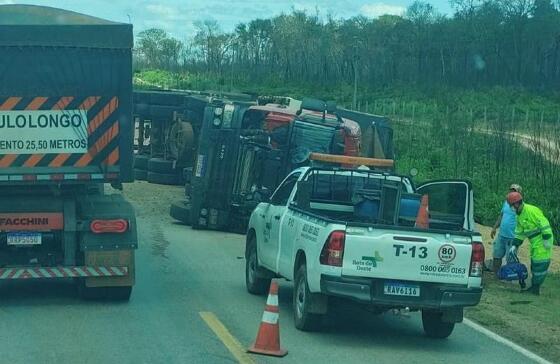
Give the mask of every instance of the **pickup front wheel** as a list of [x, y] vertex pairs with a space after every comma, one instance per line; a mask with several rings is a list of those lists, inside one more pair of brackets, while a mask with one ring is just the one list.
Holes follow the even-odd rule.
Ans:
[[307, 281], [307, 272], [306, 265], [302, 264], [296, 272], [294, 283], [293, 303], [294, 319], [296, 328], [303, 331], [313, 331], [319, 329], [323, 315], [310, 313], [311, 297]]
[[425, 332], [428, 337], [442, 339], [447, 338], [451, 334], [454, 329], [455, 323], [445, 322], [442, 320], [443, 314], [441, 311], [429, 310], [422, 310], [422, 319], [423, 327]]
[[248, 253], [246, 259], [246, 270], [245, 268], [246, 285], [247, 291], [252, 294], [259, 295], [263, 295], [267, 293], [270, 285], [271, 279], [263, 278], [259, 276], [259, 269], [256, 244], [256, 238], [253, 236], [248, 242]]

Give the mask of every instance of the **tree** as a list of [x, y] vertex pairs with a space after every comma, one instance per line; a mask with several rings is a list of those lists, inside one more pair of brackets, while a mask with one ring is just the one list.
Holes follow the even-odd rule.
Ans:
[[179, 61], [183, 45], [181, 42], [176, 39], [169, 36], [164, 30], [153, 28], [140, 32], [138, 35], [136, 48], [139, 53], [138, 55], [148, 68], [161, 68], [171, 70], [176, 70], [179, 65]]

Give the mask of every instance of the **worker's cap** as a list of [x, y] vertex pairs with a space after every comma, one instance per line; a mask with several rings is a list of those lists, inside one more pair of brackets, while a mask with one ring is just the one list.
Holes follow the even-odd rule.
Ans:
[[509, 189], [511, 190], [509, 191], [516, 191], [514, 192], [522, 193], [522, 187], [520, 185], [516, 184], [511, 184]]

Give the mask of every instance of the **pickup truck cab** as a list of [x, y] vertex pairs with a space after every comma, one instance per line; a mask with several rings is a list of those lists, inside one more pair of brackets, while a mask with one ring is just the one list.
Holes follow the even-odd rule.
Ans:
[[[480, 235], [474, 230], [473, 207], [473, 192], [469, 182], [457, 180], [435, 181], [415, 187], [409, 178], [389, 173], [360, 168], [355, 170], [302, 167], [291, 172], [278, 187], [267, 202], [260, 203], [251, 215], [246, 240], [246, 289], [253, 294], [265, 294], [272, 278], [281, 277], [294, 282], [293, 304], [295, 325], [300, 330], [316, 330], [328, 308], [329, 297], [337, 296], [369, 306], [378, 312], [396, 309], [421, 310], [424, 330], [429, 337], [444, 338], [450, 335], [456, 323], [463, 320], [463, 307], [479, 304], [482, 291], [481, 279], [484, 251]], [[429, 200], [429, 227], [417, 227], [416, 220], [422, 207], [420, 200]]]

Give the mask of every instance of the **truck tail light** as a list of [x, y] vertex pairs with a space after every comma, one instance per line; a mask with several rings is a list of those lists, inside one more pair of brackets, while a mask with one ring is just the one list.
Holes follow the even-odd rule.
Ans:
[[485, 252], [483, 244], [480, 242], [473, 242], [472, 245], [471, 266], [470, 271], [470, 276], [475, 277], [481, 277], [483, 269], [485, 257]]
[[114, 219], [110, 220], [93, 220], [90, 225], [90, 229], [93, 233], [97, 234], [110, 233], [123, 233], [127, 231], [129, 226], [128, 221], [123, 219]]
[[324, 265], [328, 265], [332, 266], [341, 267], [342, 265], [344, 252], [345, 242], [345, 231], [333, 231], [329, 236], [321, 252], [320, 259], [320, 263]]

